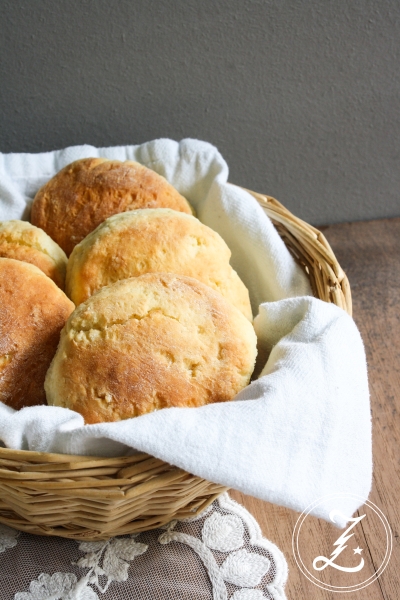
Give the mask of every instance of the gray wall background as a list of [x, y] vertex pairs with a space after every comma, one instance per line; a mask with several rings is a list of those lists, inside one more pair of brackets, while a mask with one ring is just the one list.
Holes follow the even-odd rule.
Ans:
[[299, 216], [315, 225], [354, 220], [400, 216], [400, 90], [399, 67], [400, 45], [400, 2], [396, 0], [224, 0], [0, 0], [0, 79], [0, 152], [40, 152], [82, 143], [99, 146], [134, 144], [161, 137], [203, 139], [216, 145], [230, 164], [230, 182], [273, 195]]

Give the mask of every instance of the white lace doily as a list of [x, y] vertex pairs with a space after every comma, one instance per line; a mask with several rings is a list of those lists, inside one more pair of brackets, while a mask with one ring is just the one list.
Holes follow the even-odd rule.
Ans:
[[285, 600], [284, 587], [287, 576], [287, 564], [281, 551], [271, 542], [263, 537], [256, 521], [243, 507], [224, 494], [199, 517], [189, 520], [172, 522], [163, 528], [130, 536], [123, 536], [100, 542], [83, 542], [20, 533], [0, 523], [0, 567], [1, 597], [8, 600], [135, 600], [174, 600], [178, 599], [215, 600]]

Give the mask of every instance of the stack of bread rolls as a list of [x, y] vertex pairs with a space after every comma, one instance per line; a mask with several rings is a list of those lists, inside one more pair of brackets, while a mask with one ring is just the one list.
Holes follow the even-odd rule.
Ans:
[[0, 401], [16, 409], [42, 403], [69, 408], [82, 414], [86, 424], [126, 419], [167, 407], [193, 407], [230, 400], [249, 382], [256, 358], [256, 342], [248, 291], [229, 263], [230, 251], [220, 236], [196, 218], [188, 202], [163, 177], [135, 162], [90, 158], [77, 161], [64, 168], [38, 191], [32, 204], [31, 223], [11, 221], [0, 223]]

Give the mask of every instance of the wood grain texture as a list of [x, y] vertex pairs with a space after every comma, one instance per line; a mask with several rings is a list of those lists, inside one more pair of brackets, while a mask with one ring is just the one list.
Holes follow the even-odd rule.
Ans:
[[[260, 501], [237, 492], [232, 492], [232, 496], [249, 510], [259, 522], [264, 534], [284, 552], [289, 564], [289, 578], [286, 589], [287, 599], [292, 600], [336, 600], [342, 596], [356, 600], [397, 600], [400, 596], [400, 417], [400, 218], [376, 221], [342, 224], [321, 228], [332, 247], [340, 264], [348, 276], [352, 290], [354, 317], [363, 338], [367, 355], [373, 424], [373, 444], [374, 466], [373, 485], [370, 500], [379, 507], [387, 518], [393, 534], [393, 552], [387, 567], [378, 580], [363, 589], [350, 594], [336, 593], [318, 588], [304, 577], [296, 565], [292, 552], [292, 533], [298, 516], [296, 512]], [[379, 564], [386, 545], [377, 520], [369, 519], [363, 526], [355, 529], [355, 543], [364, 549], [365, 569], [372, 574]], [[329, 556], [332, 550], [332, 543], [338, 536], [338, 530], [328, 523], [316, 518], [309, 518], [307, 533], [308, 558], [311, 562], [319, 553]], [[331, 584], [344, 586], [346, 575], [326, 568], [326, 577], [332, 576]], [[357, 514], [364, 514], [362, 507]]]

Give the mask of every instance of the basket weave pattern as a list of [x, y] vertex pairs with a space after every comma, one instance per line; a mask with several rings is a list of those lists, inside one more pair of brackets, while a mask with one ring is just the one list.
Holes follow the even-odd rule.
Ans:
[[[143, 453], [128, 457], [106, 458], [51, 454], [0, 448], [0, 522], [19, 530], [42, 535], [56, 535], [73, 539], [100, 540], [118, 535], [135, 533], [158, 527], [172, 520], [192, 517], [203, 511], [217, 496], [226, 491], [226, 487], [209, 482]], [[351, 314], [351, 295], [348, 280], [321, 232], [296, 217], [274, 198], [247, 190], [259, 203], [273, 222], [289, 250], [308, 275], [315, 297], [335, 304]]]

